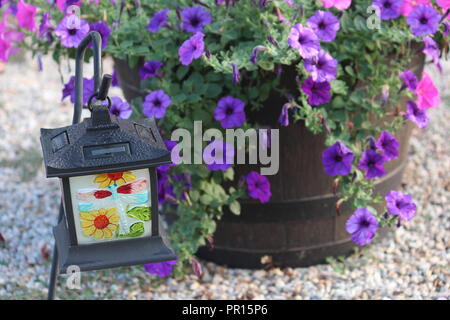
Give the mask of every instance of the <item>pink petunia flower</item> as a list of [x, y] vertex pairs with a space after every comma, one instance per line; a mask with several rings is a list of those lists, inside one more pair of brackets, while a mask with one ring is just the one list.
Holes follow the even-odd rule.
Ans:
[[334, 7], [340, 10], [345, 10], [349, 8], [352, 2], [352, 0], [321, 0], [323, 5], [325, 8], [329, 8]]
[[22, 0], [20, 0], [17, 6], [17, 14], [16, 16], [18, 21], [18, 25], [19, 27], [27, 29], [31, 31], [34, 31], [36, 27], [35, 22], [36, 9], [37, 8], [32, 5], [27, 4]]
[[428, 108], [437, 107], [440, 103], [440, 99], [439, 92], [432, 80], [430, 76], [425, 72], [423, 72], [423, 76], [418, 84], [416, 89], [416, 93], [418, 98], [418, 108], [423, 110]]
[[403, 4], [400, 10], [401, 14], [406, 17], [409, 16], [410, 13], [416, 6], [421, 5], [431, 5], [430, 1], [428, 0], [403, 0]]
[[449, 9], [450, 9], [450, 0], [437, 0], [437, 4], [445, 11]]
[[19, 52], [19, 48], [13, 44], [20, 42], [24, 39], [25, 35], [21, 32], [13, 29], [8, 26], [7, 22], [7, 18], [11, 11], [7, 10], [3, 14], [2, 19], [0, 22], [0, 60], [7, 62], [10, 57], [15, 54]]

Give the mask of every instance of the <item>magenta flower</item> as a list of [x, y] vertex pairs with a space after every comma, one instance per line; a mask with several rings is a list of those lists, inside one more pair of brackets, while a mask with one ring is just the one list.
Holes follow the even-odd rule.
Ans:
[[424, 40], [424, 46], [422, 52], [424, 53], [431, 58], [433, 62], [436, 66], [441, 73], [442, 71], [442, 67], [440, 63], [440, 57], [439, 59], [440, 54], [440, 50], [438, 44], [430, 37], [425, 35]]
[[163, 65], [163, 63], [159, 61], [153, 60], [154, 61], [149, 61], [145, 62], [143, 66], [141, 67], [139, 71], [140, 77], [142, 81], [146, 80], [150, 78], [157, 77], [158, 75], [158, 71]]
[[440, 98], [438, 89], [435, 86], [430, 76], [424, 71], [422, 78], [418, 84], [416, 89], [416, 93], [418, 98], [418, 105], [419, 109], [425, 109], [439, 106], [440, 102]]
[[410, 27], [412, 33], [416, 36], [420, 36], [426, 34], [432, 34], [436, 33], [438, 29], [438, 25], [441, 17], [437, 10], [432, 7], [428, 5], [419, 5], [414, 8], [406, 19], [407, 22]]
[[415, 122], [420, 129], [422, 129], [426, 128], [429, 122], [429, 120], [425, 109], [419, 109], [416, 103], [412, 101], [408, 101], [407, 104], [407, 111], [405, 117], [411, 121]]
[[387, 161], [388, 160], [392, 160], [398, 158], [399, 154], [399, 142], [396, 137], [392, 135], [388, 132], [383, 130], [380, 136], [380, 137], [376, 143], [377, 148], [382, 151]]
[[151, 18], [147, 27], [148, 30], [153, 33], [157, 33], [161, 27], [162, 27], [166, 26], [168, 17], [169, 9], [165, 9], [161, 10], [154, 14], [155, 15]]
[[333, 176], [342, 175], [346, 175], [351, 172], [352, 164], [354, 157], [353, 153], [345, 144], [338, 140], [335, 144], [329, 147], [323, 151], [322, 156], [322, 162], [324, 166], [324, 172], [328, 175]]
[[333, 57], [323, 50], [321, 49], [317, 56], [304, 59], [304, 65], [305, 69], [310, 73], [314, 81], [323, 82], [325, 81], [330, 82], [336, 78], [337, 71], [337, 67], [338, 63]]
[[379, 228], [378, 222], [375, 216], [371, 212], [371, 211], [365, 208], [358, 208], [355, 212], [346, 222], [346, 230], [351, 236], [352, 241], [359, 245], [359, 246], [363, 246], [371, 242]]
[[373, 6], [377, 6], [380, 10], [380, 18], [383, 20], [395, 19], [399, 17], [400, 16], [400, 12], [403, 2], [403, 0], [374, 0], [372, 4]]
[[386, 161], [386, 158], [382, 155], [373, 150], [370, 149], [363, 152], [361, 159], [358, 165], [358, 168], [365, 171], [365, 176], [367, 179], [371, 179], [384, 176], [386, 173], [386, 171], [382, 164]]
[[10, 56], [11, 48], [11, 43], [5, 40], [0, 37], [0, 60], [7, 62]]
[[63, 18], [60, 22], [55, 31], [56, 35], [61, 38], [61, 44], [66, 47], [70, 48], [73, 47], [77, 47], [79, 44], [89, 32], [89, 24], [85, 21], [80, 19], [75, 15], [71, 15]]
[[245, 106], [244, 102], [237, 98], [231, 96], [227, 96], [220, 99], [217, 104], [216, 108], [214, 112], [214, 119], [220, 122], [222, 127], [226, 129], [230, 128], [239, 127], [246, 121], [246, 115], [244, 111]]
[[205, 147], [202, 157], [205, 162], [206, 167], [210, 170], [215, 171], [225, 171], [231, 167], [234, 162], [235, 151], [233, 145], [224, 142], [219, 140], [214, 140]]
[[150, 117], [154, 117], [157, 119], [163, 118], [165, 115], [167, 109], [171, 103], [170, 97], [162, 90], [157, 90], [152, 92], [145, 97], [145, 101], [143, 103], [143, 112], [145, 116]]
[[416, 88], [417, 88], [418, 80], [414, 73], [409, 70], [404, 70], [400, 75], [400, 77], [402, 81], [402, 86], [400, 90], [402, 90], [406, 88], [408, 88], [410, 91], [415, 92]]
[[395, 191], [393, 190], [386, 194], [385, 198], [386, 204], [388, 210], [391, 214], [399, 216], [401, 220], [409, 221], [415, 216], [416, 212], [416, 206], [413, 201], [412, 196], [408, 194], [404, 194], [404, 193], [400, 191]]
[[205, 34], [198, 32], [190, 38], [182, 43], [178, 51], [178, 53], [180, 58], [180, 62], [184, 65], [189, 65], [192, 61], [194, 59], [200, 58], [204, 52], [204, 43], [203, 39]]
[[436, 1], [439, 6], [444, 10], [446, 10], [450, 9], [450, 0], [438, 0]]
[[[102, 49], [105, 49], [108, 43], [109, 38], [110, 34], [112, 31], [106, 23], [102, 21], [98, 21], [90, 25], [90, 31], [96, 31], [101, 35], [102, 43]], [[91, 42], [88, 46], [89, 48], [93, 48], [92, 43]]]
[[321, 0], [322, 3], [325, 8], [329, 8], [334, 7], [337, 9], [342, 10], [349, 8], [352, 2], [352, 0]]
[[111, 99], [112, 103], [111, 107], [109, 110], [110, 113], [118, 118], [124, 119], [128, 119], [131, 115], [132, 113], [132, 109], [128, 102], [124, 101], [122, 101], [122, 99], [118, 97], [112, 97]]
[[145, 270], [150, 274], [152, 274], [156, 275], [160, 277], [165, 277], [169, 276], [172, 272], [173, 270], [173, 266], [177, 264], [177, 260], [169, 260], [171, 261], [166, 261], [147, 264], [144, 265]]
[[314, 15], [308, 19], [307, 24], [315, 33], [320, 40], [326, 42], [330, 42], [334, 40], [337, 32], [340, 28], [339, 20], [330, 12], [326, 11], [318, 10], [320, 11], [316, 11]]
[[329, 83], [325, 81], [323, 82], [314, 81], [312, 77], [308, 77], [302, 85], [301, 88], [305, 93], [308, 97], [308, 103], [312, 106], [314, 106], [329, 102], [331, 99], [331, 87]]
[[181, 13], [182, 25], [182, 29], [187, 32], [193, 33], [197, 33], [202, 31], [204, 26], [211, 23], [212, 19], [210, 13], [203, 8], [198, 6], [194, 6], [196, 7], [191, 7], [183, 9]]
[[19, 31], [9, 28], [6, 22], [6, 19], [8, 14], [8, 10], [4, 13], [2, 21], [0, 21], [0, 59], [6, 62], [12, 56], [19, 52], [19, 48], [16, 44], [21, 42], [25, 38], [25, 34]]
[[289, 46], [293, 48], [298, 50], [300, 55], [304, 58], [312, 57], [318, 54], [320, 48], [320, 44], [319, 40], [317, 36], [311, 28], [307, 28], [299, 24], [295, 24], [291, 29], [291, 31], [288, 37], [288, 42]]
[[17, 5], [17, 13], [16, 15], [19, 27], [27, 29], [33, 32], [36, 28], [35, 21], [36, 9], [33, 5], [27, 4], [22, 0], [20, 0]]
[[270, 184], [269, 180], [265, 177], [254, 171], [252, 171], [246, 176], [247, 192], [250, 197], [254, 199], [258, 199], [262, 203], [267, 203], [270, 199], [271, 195]]

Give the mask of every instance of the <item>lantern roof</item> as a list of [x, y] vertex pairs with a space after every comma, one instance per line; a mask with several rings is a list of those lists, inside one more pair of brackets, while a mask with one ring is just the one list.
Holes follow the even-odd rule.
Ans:
[[170, 158], [170, 153], [164, 143], [153, 118], [148, 118], [136, 120], [119, 119], [109, 113], [107, 107], [98, 107], [92, 114], [91, 118], [84, 119], [81, 123], [54, 129], [41, 129], [41, 141], [47, 177], [66, 177], [99, 173], [123, 171], [134, 169], [147, 168], [171, 163]]

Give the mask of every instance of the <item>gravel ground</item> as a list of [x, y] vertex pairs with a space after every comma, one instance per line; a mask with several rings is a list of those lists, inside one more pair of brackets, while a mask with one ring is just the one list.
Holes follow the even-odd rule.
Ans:
[[[191, 274], [182, 279], [159, 279], [146, 273], [141, 266], [82, 273], [80, 289], [66, 289], [64, 276], [59, 277], [58, 298], [65, 299], [450, 299], [450, 293], [450, 153], [448, 145], [448, 125], [450, 121], [450, 63], [445, 63], [446, 75], [438, 75], [431, 66], [430, 72], [441, 88], [444, 103], [430, 112], [430, 127], [421, 133], [416, 129], [411, 144], [411, 157], [404, 179], [406, 192], [412, 193], [419, 207], [419, 215], [405, 226], [396, 230], [393, 236], [357, 251], [348, 259], [334, 259], [328, 264], [306, 268], [261, 270], [227, 269], [211, 263], [204, 263], [204, 275], [201, 280]], [[43, 174], [38, 136], [40, 127], [54, 127], [66, 125], [72, 120], [72, 106], [67, 102], [61, 103], [61, 81], [55, 64], [48, 59], [44, 59], [44, 72], [37, 72], [36, 61], [24, 57], [6, 66], [5, 72], [0, 74], [0, 232], [5, 241], [0, 242], [0, 299], [45, 299], [50, 264], [49, 255], [54, 242], [51, 232], [58, 213], [59, 185], [55, 179], [47, 180]], [[68, 70], [63, 70], [64, 80], [68, 80]], [[110, 64], [105, 66], [105, 72], [110, 68]], [[114, 94], [120, 94], [117, 88]]]

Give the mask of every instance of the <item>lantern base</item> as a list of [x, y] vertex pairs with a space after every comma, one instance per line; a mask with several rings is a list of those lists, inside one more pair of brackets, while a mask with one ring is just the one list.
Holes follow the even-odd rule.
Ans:
[[69, 266], [74, 266], [78, 267], [80, 271], [87, 271], [143, 264], [171, 260], [175, 260], [177, 257], [168, 245], [164, 236], [154, 236], [131, 239], [112, 241], [95, 244], [77, 245], [71, 245], [69, 239], [67, 226], [65, 216], [53, 230], [59, 257], [59, 274], [65, 274]]

